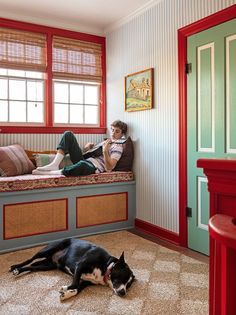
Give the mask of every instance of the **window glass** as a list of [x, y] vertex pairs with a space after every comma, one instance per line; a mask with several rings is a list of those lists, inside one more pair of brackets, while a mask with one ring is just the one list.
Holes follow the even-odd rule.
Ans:
[[55, 102], [67, 103], [68, 101], [68, 84], [66, 83], [58, 83], [54, 84], [54, 98]]
[[89, 86], [85, 86], [85, 102], [86, 104], [90, 104], [97, 105], [98, 103], [98, 90], [97, 86], [92, 86], [93, 85]]
[[82, 124], [83, 122], [83, 106], [79, 105], [71, 105], [70, 108], [70, 123], [75, 124]]
[[98, 120], [98, 107], [92, 106], [85, 106], [85, 123], [88, 124], [96, 124], [96, 123]]
[[43, 101], [43, 83], [39, 81], [28, 81], [27, 84], [27, 98], [28, 100], [37, 101]]
[[70, 87], [70, 102], [73, 103], [83, 104], [83, 86], [81, 85], [71, 84]]
[[0, 114], [0, 121], [5, 122], [9, 121], [8, 120], [8, 102], [6, 101], [1, 101], [0, 99], [0, 109], [1, 107]]
[[9, 104], [9, 118], [11, 122], [25, 122], [26, 120], [26, 102], [16, 101], [10, 101]]
[[68, 105], [65, 104], [55, 103], [54, 112], [54, 122], [57, 123], [68, 123], [68, 117], [69, 119], [68, 112]]
[[39, 123], [44, 124], [45, 103], [44, 102], [44, 82], [43, 75], [44, 74], [30, 71], [15, 70], [9, 69], [4, 69], [0, 73], [0, 99], [1, 105], [0, 122], [21, 123]]
[[41, 102], [28, 102], [28, 112], [27, 110], [28, 118], [28, 122], [30, 122], [43, 123], [44, 119], [44, 117], [43, 113], [44, 113], [43, 107], [43, 103]]
[[[0, 68], [0, 75], [6, 75], [7, 74], [7, 70], [2, 68]], [[1, 50], [1, 46], [0, 44], [0, 48]]]
[[18, 77], [25, 77], [25, 71], [21, 70], [16, 70], [8, 69], [8, 75], [10, 76], [12, 76], [15, 77], [13, 76]]
[[34, 78], [43, 79], [44, 75], [43, 73], [32, 71], [25, 71], [25, 76], [30, 78]]
[[0, 79], [0, 99], [7, 99], [8, 93], [8, 87], [7, 85], [8, 83], [7, 79]]
[[22, 80], [17, 80], [11, 79], [9, 82], [9, 99], [16, 100], [22, 100], [26, 99], [26, 82]]

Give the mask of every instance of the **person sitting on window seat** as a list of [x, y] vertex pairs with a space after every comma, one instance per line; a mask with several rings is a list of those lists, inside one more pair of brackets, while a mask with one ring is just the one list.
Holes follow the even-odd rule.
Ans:
[[[101, 154], [99, 156], [95, 157], [84, 158], [83, 153], [80, 147], [74, 134], [70, 131], [66, 131], [63, 135], [61, 139], [57, 148], [57, 152], [55, 157], [53, 161], [49, 164], [41, 167], [39, 167], [32, 171], [32, 174], [39, 175], [57, 175], [61, 174], [67, 176], [83, 176], [92, 174], [97, 173], [108, 172], [112, 171], [115, 167], [121, 156], [123, 152], [123, 147], [121, 143], [115, 143], [123, 137], [124, 137], [128, 129], [127, 124], [119, 120], [115, 120], [111, 125], [111, 138], [103, 141]], [[73, 164], [69, 166], [64, 167], [63, 169], [59, 169], [60, 164], [66, 154], [69, 154], [71, 160]], [[84, 148], [85, 152], [91, 149], [95, 145], [92, 143], [87, 143]]]

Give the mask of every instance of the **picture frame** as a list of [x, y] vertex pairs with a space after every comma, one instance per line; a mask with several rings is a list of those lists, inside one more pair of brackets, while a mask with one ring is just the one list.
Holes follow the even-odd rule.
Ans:
[[154, 78], [153, 75], [154, 69], [150, 68], [134, 73], [125, 76], [125, 111], [130, 112], [144, 110], [153, 109], [153, 83]]

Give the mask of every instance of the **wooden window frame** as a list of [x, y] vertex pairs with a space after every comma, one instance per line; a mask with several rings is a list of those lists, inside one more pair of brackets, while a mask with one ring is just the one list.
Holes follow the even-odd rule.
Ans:
[[[0, 133], [53, 133], [63, 133], [64, 131], [69, 129], [75, 133], [80, 134], [102, 134], [106, 133], [106, 57], [105, 37], [72, 31], [29, 23], [0, 18], [0, 27], [6, 27], [14, 29], [46, 34], [47, 38], [47, 66], [45, 84], [45, 126], [16, 126], [8, 125], [0, 126]], [[94, 127], [54, 126], [53, 123], [53, 92], [52, 57], [52, 40], [53, 36], [59, 36], [101, 44], [102, 50], [102, 78], [100, 96], [100, 112], [99, 127]]]

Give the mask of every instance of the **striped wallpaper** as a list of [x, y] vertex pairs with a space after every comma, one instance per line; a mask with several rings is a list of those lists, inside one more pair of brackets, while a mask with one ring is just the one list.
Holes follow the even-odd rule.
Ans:
[[[161, 1], [153, 1], [154, 5], [140, 15], [135, 17], [125, 24], [107, 34], [107, 69], [108, 123], [117, 118], [125, 120], [130, 126], [130, 134], [135, 141], [135, 166], [137, 218], [173, 232], [179, 233], [179, 216], [178, 165], [178, 73], [177, 30], [182, 27], [236, 3], [235, 1], [225, 0], [165, 0]], [[150, 110], [130, 113], [124, 112], [124, 76], [150, 67], [154, 67], [154, 92], [155, 98], [154, 109]]]

